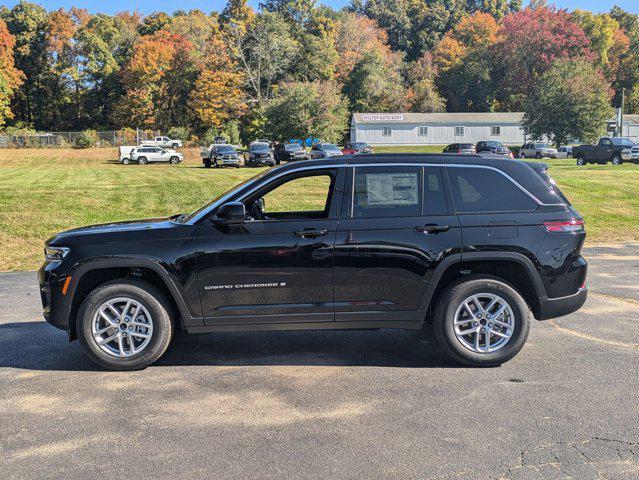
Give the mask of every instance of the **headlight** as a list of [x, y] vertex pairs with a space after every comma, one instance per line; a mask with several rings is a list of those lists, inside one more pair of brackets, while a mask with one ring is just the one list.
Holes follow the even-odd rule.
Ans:
[[45, 247], [45, 257], [47, 261], [53, 262], [60, 261], [66, 257], [70, 250], [69, 248], [65, 247]]

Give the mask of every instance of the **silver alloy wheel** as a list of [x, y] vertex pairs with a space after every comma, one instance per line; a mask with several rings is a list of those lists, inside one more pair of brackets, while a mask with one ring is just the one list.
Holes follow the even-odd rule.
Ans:
[[133, 356], [143, 351], [149, 345], [153, 332], [153, 320], [148, 310], [139, 302], [129, 297], [118, 297], [105, 302], [99, 307], [94, 315], [91, 325], [92, 337], [98, 347], [110, 355], [121, 358]]
[[511, 306], [502, 298], [497, 295], [489, 293], [480, 293], [471, 296], [464, 300], [456, 310], [454, 318], [454, 330], [457, 340], [465, 347], [475, 353], [491, 353], [502, 349], [510, 340], [514, 331], [515, 323], [515, 317]]

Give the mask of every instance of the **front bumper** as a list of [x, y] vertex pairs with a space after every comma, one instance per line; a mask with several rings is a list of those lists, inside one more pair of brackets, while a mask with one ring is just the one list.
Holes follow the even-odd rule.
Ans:
[[624, 162], [626, 162], [639, 163], [639, 152], [634, 152], [624, 151], [621, 153], [621, 157]]
[[587, 288], [584, 287], [579, 289], [577, 293], [572, 295], [558, 298], [548, 298], [544, 297], [540, 298], [539, 314], [537, 318], [539, 320], [547, 320], [570, 314], [580, 309], [586, 301], [588, 292]]
[[68, 314], [69, 309], [66, 300], [67, 297], [62, 294], [62, 287], [68, 275], [62, 275], [55, 270], [55, 265], [46, 262], [37, 272], [39, 288], [43, 310], [43, 315], [45, 320], [54, 327], [64, 330], [69, 330]]
[[273, 158], [267, 157], [255, 157], [249, 159], [249, 163], [253, 165], [258, 165], [271, 166], [275, 165], [275, 161]]
[[236, 166], [240, 164], [240, 162], [239, 158], [220, 158], [222, 159], [217, 159], [217, 161], [218, 165], [223, 166]]

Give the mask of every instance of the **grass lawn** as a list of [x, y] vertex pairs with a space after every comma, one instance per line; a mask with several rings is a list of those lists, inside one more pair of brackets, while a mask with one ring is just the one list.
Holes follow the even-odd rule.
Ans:
[[[185, 149], [185, 162], [176, 166], [161, 164], [123, 166], [116, 162], [117, 149], [76, 150], [72, 149], [24, 149], [18, 150], [0, 149], [0, 239], [4, 252], [0, 259], [0, 271], [35, 269], [42, 263], [42, 243], [55, 232], [88, 224], [147, 217], [164, 216], [191, 211], [212, 197], [260, 171], [255, 168], [227, 169], [202, 169], [197, 149]], [[570, 159], [549, 161], [551, 174], [586, 219], [590, 243], [614, 242], [639, 239], [639, 166], [627, 164], [618, 167], [593, 165], [578, 167]], [[291, 194], [300, 198], [312, 196], [312, 188]], [[441, 147], [425, 147], [432, 151], [441, 151]], [[416, 151], [397, 148], [393, 151]], [[390, 150], [377, 148], [377, 152]]]

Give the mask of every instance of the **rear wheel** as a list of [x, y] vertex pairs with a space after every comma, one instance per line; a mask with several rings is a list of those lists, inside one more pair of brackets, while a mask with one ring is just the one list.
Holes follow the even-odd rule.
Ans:
[[211, 166], [211, 160], [210, 158], [206, 158], [203, 163], [205, 168], [210, 168]]
[[536, 159], [541, 159], [542, 157], [542, 156], [538, 151], [535, 156]]
[[519, 156], [520, 156], [521, 159], [525, 159], [526, 157], [524, 152], [521, 152]]
[[121, 163], [125, 165], [129, 165], [130, 161], [129, 158], [124, 158]]
[[138, 159], [138, 163], [141, 165], [145, 165], [149, 162], [148, 161], [146, 157], [139, 157]]
[[135, 370], [145, 368], [160, 358], [167, 348], [173, 336], [173, 324], [171, 316], [171, 309], [164, 295], [153, 286], [145, 282], [121, 279], [101, 285], [91, 292], [84, 301], [79, 312], [77, 329], [80, 342], [90, 359], [102, 367], [113, 370]]
[[438, 299], [433, 315], [433, 327], [435, 335], [444, 352], [454, 359], [469, 366], [497, 366], [513, 358], [522, 348], [527, 338], [530, 325], [530, 309], [520, 294], [508, 284], [496, 277], [484, 276], [470, 276], [454, 283], [445, 289]]

